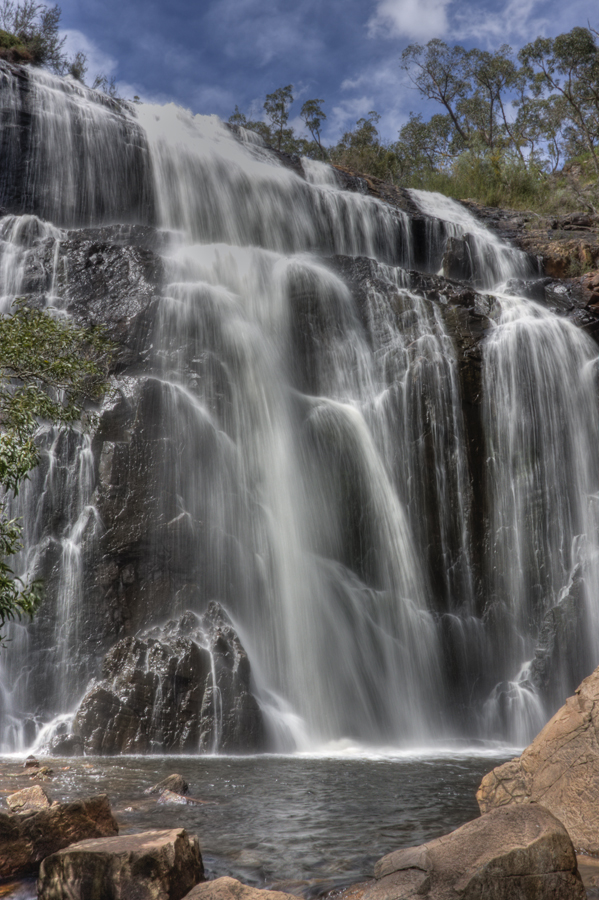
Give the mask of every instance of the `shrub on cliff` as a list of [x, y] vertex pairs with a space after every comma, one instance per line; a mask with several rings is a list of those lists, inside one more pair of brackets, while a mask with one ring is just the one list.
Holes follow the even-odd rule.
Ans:
[[6, 498], [0, 502], [0, 629], [8, 621], [33, 614], [40, 600], [40, 583], [16, 576], [8, 561], [21, 549], [21, 528], [19, 520], [9, 518], [7, 501], [9, 493], [16, 494], [29, 472], [38, 464], [40, 452], [35, 436], [40, 424], [46, 422], [68, 426], [80, 421], [87, 401], [99, 399], [105, 390], [110, 345], [100, 332], [78, 327], [70, 321], [46, 311], [32, 309], [17, 301], [11, 315], [0, 316], [0, 485]]
[[10, 62], [18, 63], [33, 62], [33, 56], [24, 44], [17, 36], [0, 28], [0, 58], [6, 59]]

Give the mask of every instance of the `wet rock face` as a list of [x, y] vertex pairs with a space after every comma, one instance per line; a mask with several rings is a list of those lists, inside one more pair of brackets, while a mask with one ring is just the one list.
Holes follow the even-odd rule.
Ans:
[[599, 218], [585, 213], [572, 213], [558, 217], [543, 217], [533, 213], [485, 207], [472, 201], [462, 202], [491, 229], [528, 254], [542, 278], [537, 280], [508, 286], [508, 290], [545, 304], [559, 315], [565, 316], [584, 330], [599, 343], [599, 235]]
[[121, 370], [128, 365], [139, 365], [147, 360], [151, 335], [163, 277], [163, 264], [157, 252], [160, 241], [154, 228], [140, 226], [115, 226], [98, 229], [87, 229], [69, 233], [66, 241], [60, 243], [56, 287], [66, 301], [68, 311], [77, 318], [85, 320], [88, 325], [104, 325], [109, 337], [120, 346], [115, 364]]
[[[456, 351], [470, 476], [474, 501], [471, 511], [473, 524], [472, 533], [480, 539], [472, 546], [474, 564], [477, 574], [481, 571], [485, 549], [484, 542], [488, 516], [487, 487], [484, 468], [485, 453], [482, 420], [482, 346], [497, 312], [492, 296], [475, 291], [471, 286], [449, 278], [407, 270], [405, 288], [421, 294], [440, 315]], [[372, 262], [367, 259], [336, 256], [328, 262], [349, 286], [356, 301], [366, 331], [368, 327], [367, 295], [372, 288], [392, 298], [398, 294], [398, 289], [377, 278]], [[421, 472], [421, 478], [431, 481], [423, 488], [425, 495], [434, 496], [432, 468], [429, 473]], [[432, 559], [430, 567], [432, 572], [442, 571], [441, 561]], [[310, 327], [310, 321], [302, 320], [302, 327]], [[401, 314], [401, 305], [396, 303], [398, 319]], [[432, 549], [438, 541], [431, 539], [428, 543]], [[431, 520], [435, 513], [431, 506], [430, 514]], [[484, 600], [480, 596], [481, 612]], [[456, 545], [456, 558], [460, 551]]]
[[261, 712], [250, 688], [250, 667], [248, 658], [228, 617], [220, 605], [213, 601], [202, 618], [188, 612], [178, 620], [119, 641], [105, 657], [101, 681], [93, 685], [82, 701], [74, 721], [74, 732], [82, 738], [86, 752], [90, 754], [192, 752], [218, 750], [222, 752], [253, 752], [264, 749], [264, 729]]
[[382, 858], [375, 866], [376, 883], [364, 892], [364, 900], [407, 900], [419, 898], [437, 900], [518, 900], [525, 897], [537, 900], [584, 900], [586, 893], [577, 868], [574, 847], [563, 825], [542, 806], [532, 806], [497, 810], [468, 823], [451, 833], [421, 846], [398, 850]]
[[448, 237], [442, 264], [443, 272], [446, 278], [468, 281], [474, 276], [474, 270], [472, 258], [466, 235], [465, 238]]

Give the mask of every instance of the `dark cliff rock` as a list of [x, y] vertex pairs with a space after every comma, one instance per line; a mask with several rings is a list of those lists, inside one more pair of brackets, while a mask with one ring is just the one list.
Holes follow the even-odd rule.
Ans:
[[409, 213], [418, 213], [417, 207], [406, 190], [375, 176], [365, 174], [346, 166], [334, 165], [344, 189], [366, 194], [377, 198], [396, 208]]
[[190, 752], [218, 750], [222, 752], [253, 752], [265, 749], [264, 729], [261, 712], [250, 688], [250, 664], [246, 653], [227, 615], [218, 603], [212, 602], [204, 615], [200, 617], [188, 612], [179, 619], [118, 642], [105, 657], [102, 669], [102, 680], [93, 685], [82, 700], [74, 720], [74, 732], [83, 739], [86, 752], [92, 754]]
[[559, 217], [539, 215], [535, 213], [486, 207], [466, 199], [463, 204], [489, 228], [537, 261], [540, 279], [512, 286], [513, 291], [547, 306], [559, 315], [565, 316], [599, 342], [599, 218], [586, 212], [570, 213]]

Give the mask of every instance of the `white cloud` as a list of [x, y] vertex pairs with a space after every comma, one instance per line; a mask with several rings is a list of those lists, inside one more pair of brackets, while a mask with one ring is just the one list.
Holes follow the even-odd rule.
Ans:
[[404, 37], [410, 39], [425, 41], [432, 38], [444, 36], [448, 29], [448, 20], [447, 11], [451, 0], [377, 0], [375, 13], [368, 22], [368, 32], [371, 37], [381, 35], [391, 37]]
[[374, 108], [374, 100], [372, 96], [365, 95], [345, 101], [334, 106], [327, 120], [326, 135], [337, 135], [351, 129], [359, 118], [364, 117]]
[[399, 69], [397, 54], [393, 53], [391, 59], [378, 59], [374, 65], [370, 65], [354, 77], [345, 79], [341, 84], [341, 90], [345, 91], [354, 90], [376, 90], [378, 95], [381, 91], [396, 90], [398, 85]]
[[211, 114], [219, 110], [223, 116], [228, 109], [232, 114], [235, 104], [235, 96], [231, 90], [215, 85], [200, 85], [193, 92], [191, 105], [193, 109], [203, 114]]
[[546, 12], [545, 2], [541, 5], [538, 0], [507, 0], [504, 6], [495, 12], [471, 7], [467, 11], [461, 8], [456, 11], [452, 24], [452, 38], [461, 41], [471, 39], [494, 46], [510, 40], [529, 40], [542, 33], [551, 20], [542, 16], [543, 6]]
[[104, 75], [110, 78], [116, 71], [118, 64], [115, 59], [98, 48], [96, 44], [80, 31], [76, 30], [65, 30], [61, 32], [61, 36], [66, 37], [65, 48], [68, 56], [73, 56], [78, 52], [82, 52], [86, 55], [88, 68], [86, 77], [86, 81], [91, 84], [97, 75]]

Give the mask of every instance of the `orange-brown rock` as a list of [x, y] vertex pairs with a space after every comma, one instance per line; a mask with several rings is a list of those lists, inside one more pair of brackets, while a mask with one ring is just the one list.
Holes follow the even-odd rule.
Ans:
[[250, 887], [230, 877], [223, 877], [210, 881], [195, 886], [190, 893], [186, 895], [185, 900], [298, 900], [294, 896], [280, 891], [264, 890]]
[[534, 802], [541, 804], [553, 813], [565, 826], [576, 848], [592, 854], [599, 854], [599, 667], [580, 686], [552, 718], [522, 755], [496, 768], [484, 777], [477, 793], [477, 799], [482, 813], [497, 807]]
[[6, 799], [7, 804], [12, 812], [22, 812], [30, 810], [37, 811], [48, 808], [52, 805], [52, 801], [46, 790], [37, 784], [31, 787], [25, 788], [10, 795]]
[[420, 846], [398, 850], [382, 858], [375, 866], [375, 884], [364, 892], [363, 900], [522, 900], [527, 897], [536, 900], [584, 900], [586, 893], [578, 871], [572, 842], [562, 824], [547, 810], [535, 804], [497, 809], [468, 823], [449, 834]]
[[118, 834], [118, 825], [112, 814], [107, 795], [100, 795], [88, 799], [62, 804], [57, 803], [46, 809], [12, 814], [0, 811], [0, 878], [37, 873], [41, 861], [47, 856], [80, 840]]
[[183, 829], [147, 831], [139, 834], [81, 841], [48, 857], [42, 864], [38, 881], [38, 900], [182, 900], [193, 886], [205, 876], [197, 837], [189, 834]]

